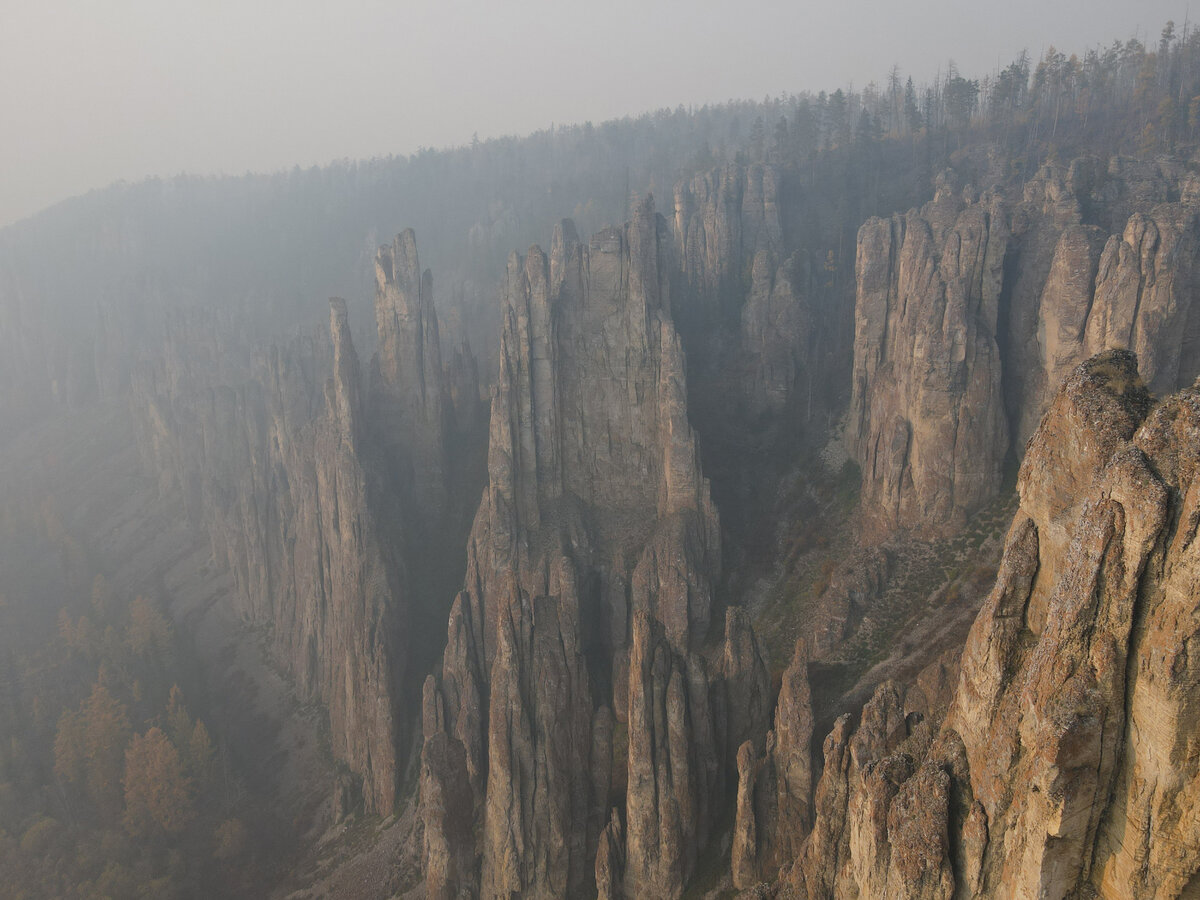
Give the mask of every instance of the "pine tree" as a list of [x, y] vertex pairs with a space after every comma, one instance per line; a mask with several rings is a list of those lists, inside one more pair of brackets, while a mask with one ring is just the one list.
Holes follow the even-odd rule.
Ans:
[[922, 128], [922, 118], [913, 81], [911, 75], [907, 80], [904, 93], [904, 117], [908, 130], [914, 134]]

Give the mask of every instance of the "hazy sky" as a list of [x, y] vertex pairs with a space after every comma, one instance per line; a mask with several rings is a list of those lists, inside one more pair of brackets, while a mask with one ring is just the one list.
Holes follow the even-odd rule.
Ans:
[[1187, 0], [1008, 0], [983, 4], [962, 0], [848, 0], [824, 2], [574, 0], [489, 2], [339, 0], [0, 0], [0, 226], [66, 197], [119, 180], [172, 174], [258, 171], [464, 143], [472, 138], [529, 132], [550, 124], [600, 120], [662, 107], [880, 81], [894, 62], [921, 81], [952, 57], [964, 75], [981, 76], [1027, 47], [1034, 57], [1048, 44], [1073, 52], [1137, 32], [1155, 40], [1167, 18], [1183, 25]]

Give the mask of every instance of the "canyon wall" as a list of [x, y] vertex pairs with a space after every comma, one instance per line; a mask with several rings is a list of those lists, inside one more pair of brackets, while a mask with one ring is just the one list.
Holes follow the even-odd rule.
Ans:
[[[1074, 369], [1048, 408], [1029, 445], [1018, 479], [1020, 507], [1013, 518], [996, 582], [963, 648], [957, 687], [941, 695], [923, 675], [907, 688], [884, 682], [858, 716], [843, 714], [823, 743], [824, 765], [810, 799], [783, 822], [764, 773], [774, 766], [783, 740], [759, 763], [747, 747], [740, 768], [733, 878], [741, 888], [779, 873], [775, 891], [797, 897], [1188, 897], [1200, 882], [1200, 832], [1196, 827], [1198, 769], [1193, 746], [1200, 664], [1191, 648], [1200, 629], [1195, 551], [1197, 476], [1200, 472], [1200, 385], [1155, 402], [1140, 377], [1134, 354], [1116, 349], [1096, 356]], [[811, 722], [796, 704], [798, 673], [785, 683], [775, 715], [775, 733]], [[811, 831], [789, 857], [772, 859], [772, 843], [785, 825], [806, 830], [811, 810]]]
[[[900, 532], [951, 536], [1000, 489], [1006, 459], [1021, 459], [1032, 431], [1063, 378], [1081, 361], [1105, 349], [1126, 348], [1138, 352], [1145, 380], [1160, 394], [1188, 384], [1200, 373], [1200, 311], [1194, 308], [1200, 194], [1194, 176], [1130, 166], [1117, 158], [1106, 167], [1086, 157], [1065, 168], [1044, 166], [1016, 197], [953, 188], [953, 172], [942, 176], [935, 201], [903, 216], [869, 220], [859, 231], [852, 396], [847, 417], [847, 446], [863, 472], [863, 522], [868, 532], [879, 536]], [[1106, 230], [1124, 214], [1114, 234]]]
[[605, 229], [582, 244], [569, 221], [556, 227], [549, 255], [536, 247], [508, 262], [498, 378], [493, 393], [486, 489], [469, 540], [467, 578], [452, 610], [441, 672], [426, 682], [421, 787], [429, 896], [568, 896], [595, 889], [609, 896], [678, 896], [708, 843], [733, 753], [744, 739], [765, 729], [769, 693], [761, 651], [739, 610], [727, 613], [724, 642], [709, 634], [714, 614], [713, 587], [720, 568], [720, 530], [687, 415], [686, 359], [671, 317], [671, 247], [666, 224], [647, 199], [626, 227]]
[[[379, 351], [372, 363], [373, 385], [364, 378], [352, 340], [345, 301], [332, 300], [329, 337], [300, 338], [255, 354], [249, 367], [239, 366], [236, 338], [220, 321], [182, 319], [171, 332], [163, 362], [138, 370], [132, 396], [141, 453], [167, 490], [181, 488], [190, 516], [207, 531], [217, 555], [235, 576], [245, 620], [268, 628], [270, 652], [294, 678], [301, 697], [321, 702], [329, 711], [332, 752], [362, 779], [366, 808], [386, 815], [394, 809], [405, 753], [411, 744], [420, 676], [411, 671], [426, 607], [438, 606], [421, 575], [426, 535], [445, 536], [451, 503], [447, 479], [456, 474], [446, 447], [456, 415], [442, 362], [429, 273], [420, 270], [411, 230], [380, 250], [376, 265]], [[468, 419], [479, 388], [468, 384], [459, 390], [460, 414]]]

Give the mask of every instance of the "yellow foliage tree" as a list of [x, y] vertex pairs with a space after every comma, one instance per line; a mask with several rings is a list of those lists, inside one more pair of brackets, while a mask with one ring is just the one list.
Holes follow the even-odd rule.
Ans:
[[143, 596], [137, 596], [130, 606], [130, 618], [127, 635], [130, 647], [135, 654], [144, 657], [158, 656], [164, 658], [170, 646], [171, 631], [169, 623], [153, 601]]
[[193, 724], [185, 705], [181, 689], [177, 684], [172, 686], [169, 693], [165, 719], [167, 733], [178, 748], [182, 750], [190, 738]]
[[195, 818], [190, 780], [186, 777], [178, 751], [160, 728], [152, 727], [146, 734], [134, 736], [125, 754], [125, 827], [134, 836], [152, 836], [159, 833], [178, 834]]
[[78, 711], [68, 711], [60, 718], [55, 743], [55, 773], [70, 783], [83, 782], [88, 795], [102, 814], [114, 816], [120, 811], [122, 766], [131, 729], [125, 706], [113, 696], [99, 680]]
[[189, 770], [200, 785], [209, 786], [213, 778], [215, 750], [207, 729], [203, 722], [197, 719], [188, 743]]

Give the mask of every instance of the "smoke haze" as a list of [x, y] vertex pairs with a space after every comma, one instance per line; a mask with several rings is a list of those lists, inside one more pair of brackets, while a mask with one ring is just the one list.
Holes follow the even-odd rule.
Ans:
[[1027, 48], [1034, 57], [1049, 43], [1073, 53], [1123, 34], [1154, 42], [1166, 19], [1182, 25], [1187, 8], [1177, 0], [1100, 0], [1086, 4], [1026, 0], [985, 6], [944, 0], [827, 3], [729, 2], [489, 3], [342, 2], [204, 2], [60, 2], [0, 4], [0, 115], [6, 138], [0, 145], [0, 225], [11, 223], [60, 199], [119, 180], [187, 172], [236, 174], [465, 143], [473, 138], [524, 133], [557, 123], [603, 120], [653, 109], [879, 81], [895, 63], [918, 81], [932, 77], [951, 50], [964, 74], [978, 78]]

